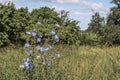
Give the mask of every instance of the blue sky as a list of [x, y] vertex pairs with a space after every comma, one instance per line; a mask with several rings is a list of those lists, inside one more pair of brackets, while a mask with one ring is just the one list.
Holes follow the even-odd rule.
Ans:
[[105, 17], [109, 12], [109, 7], [110, 9], [113, 5], [109, 2], [111, 2], [111, 0], [0, 0], [1, 4], [2, 3], [6, 2], [11, 1], [15, 4], [17, 8], [24, 7], [28, 7], [29, 11], [31, 11], [33, 9], [42, 7], [47, 6], [51, 8], [56, 8], [54, 9], [58, 12], [60, 12], [60, 10], [63, 10], [70, 11], [69, 16], [70, 18], [80, 21], [80, 23], [79, 24], [81, 29], [83, 30], [87, 29], [88, 25], [89, 21], [90, 23], [91, 16], [93, 13], [92, 9], [93, 10], [96, 12], [96, 11], [100, 13], [100, 15]]

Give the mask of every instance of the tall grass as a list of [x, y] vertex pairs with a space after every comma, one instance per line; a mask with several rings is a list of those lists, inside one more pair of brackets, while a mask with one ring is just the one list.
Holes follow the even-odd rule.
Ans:
[[54, 46], [52, 50], [48, 53], [60, 53], [61, 55], [60, 59], [57, 59], [54, 64], [50, 67], [46, 67], [41, 64], [40, 61], [35, 59], [34, 62], [34, 66], [33, 70], [29, 73], [24, 72], [23, 70], [19, 68], [19, 66], [27, 56], [23, 48], [4, 48], [0, 49], [0, 80], [119, 80], [120, 78], [120, 47], [103, 48], [84, 46], [80, 46], [79, 48], [74, 46], [60, 45], [58, 46]]

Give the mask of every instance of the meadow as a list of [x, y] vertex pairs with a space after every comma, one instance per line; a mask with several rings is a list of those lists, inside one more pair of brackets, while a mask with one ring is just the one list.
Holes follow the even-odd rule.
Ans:
[[[55, 59], [55, 62], [49, 67], [47, 67], [41, 64], [40, 61], [41, 57], [40, 59], [34, 59], [34, 68], [30, 71], [32, 72], [27, 73], [22, 69], [19, 67], [21, 63], [23, 63], [25, 58], [28, 56], [25, 52], [25, 51], [22, 47], [18, 47], [12, 48], [14, 47], [1, 48], [0, 51], [0, 80], [119, 80], [120, 78], [120, 47], [107, 47], [102, 48], [98, 47], [82, 46], [76, 47], [77, 46], [59, 45], [55, 45], [52, 50], [49, 51], [48, 55], [52, 53], [52, 54], [56, 53], [60, 53], [61, 55], [59, 59]], [[40, 54], [36, 52], [35, 54]]]

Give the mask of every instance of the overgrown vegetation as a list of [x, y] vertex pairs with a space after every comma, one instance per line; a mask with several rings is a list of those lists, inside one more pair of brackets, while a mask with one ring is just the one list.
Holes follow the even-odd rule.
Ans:
[[[69, 18], [69, 11], [65, 11], [63, 10], [59, 13], [58, 13], [53, 9], [55, 8], [42, 7], [38, 9], [35, 9], [30, 12], [29, 13], [27, 6], [26, 8], [22, 8], [16, 9], [14, 4], [13, 3], [9, 3], [5, 5], [1, 4], [0, 5], [0, 80], [119, 80], [120, 78], [120, 53], [119, 46], [115, 46], [120, 44], [120, 1], [118, 0], [111, 0], [113, 1], [111, 2], [115, 4], [115, 7], [111, 8], [111, 10], [107, 18], [101, 17], [99, 13], [95, 12], [92, 16], [91, 22], [88, 24], [89, 26], [87, 30], [82, 31], [78, 25], [79, 21], [74, 20]], [[99, 46], [99, 48], [97, 47], [95, 46]], [[28, 53], [28, 55], [25, 54]], [[51, 41], [54, 40], [56, 41]], [[110, 47], [105, 47], [108, 46]]]
[[[12, 44], [17, 45], [22, 43], [22, 44], [27, 40], [25, 34], [26, 31], [31, 31], [35, 29], [36, 29], [40, 32], [38, 33], [43, 33], [44, 37], [51, 39], [47, 36], [49, 36], [49, 32], [52, 31], [52, 30], [57, 32], [60, 38], [60, 44], [66, 44], [73, 45], [71, 44], [84, 45], [92, 45], [96, 46], [101, 45], [108, 45], [106, 46], [119, 45], [120, 43], [120, 24], [119, 26], [120, 20], [120, 11], [119, 0], [112, 0], [112, 4], [113, 2], [115, 5], [114, 7], [110, 9], [110, 12], [107, 18], [101, 17], [99, 13], [97, 12], [95, 12], [92, 16], [91, 22], [87, 25], [89, 26], [87, 30], [83, 31], [80, 30], [80, 26], [78, 26], [78, 21], [71, 19], [68, 17], [69, 13], [69, 11], [65, 11], [63, 10], [59, 13], [56, 12], [54, 8], [42, 7], [38, 9], [35, 9], [30, 12], [28, 10], [26, 6], [26, 8], [22, 8], [16, 9], [14, 4], [13, 3], [9, 3], [6, 5], [0, 4], [0, 46], [7, 46]], [[46, 40], [43, 41], [46, 42]]]
[[120, 53], [119, 49], [120, 47], [102, 48], [93, 47], [87, 46], [82, 46], [78, 48], [76, 46], [59, 45], [55, 46], [53, 48], [49, 53], [57, 53], [59, 50], [61, 54], [60, 60], [59, 58], [59, 63], [54, 63], [51, 67], [45, 68], [44, 65], [40, 65], [42, 60], [34, 59], [34, 70], [30, 71], [32, 72], [32, 76], [31, 74], [26, 74], [23, 70], [19, 68], [19, 66], [27, 56], [23, 48], [19, 48], [15, 49], [11, 48], [5, 48], [0, 50], [0, 80], [119, 80], [120, 78]]

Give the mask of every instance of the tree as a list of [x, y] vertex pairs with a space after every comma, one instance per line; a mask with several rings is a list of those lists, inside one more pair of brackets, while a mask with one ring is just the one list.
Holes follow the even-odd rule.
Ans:
[[111, 4], [112, 3], [116, 5], [110, 9], [110, 13], [107, 18], [107, 25], [116, 25], [120, 26], [120, 0], [112, 0]]
[[[50, 31], [57, 31], [55, 32], [59, 34], [58, 35], [60, 38], [61, 43], [71, 44], [75, 44], [78, 40], [79, 26], [77, 25], [79, 22], [75, 20], [71, 19], [68, 17], [69, 11], [65, 11], [63, 10], [59, 13], [55, 12], [54, 9], [51, 9], [47, 7], [41, 7], [43, 8], [33, 10], [31, 13], [31, 16], [33, 17], [31, 17], [34, 23], [40, 22], [41, 23], [40, 25], [36, 25], [36, 29], [40, 31], [39, 32], [43, 33], [44, 37], [48, 37]], [[35, 29], [35, 26], [34, 27]]]
[[13, 44], [20, 44], [17, 42], [21, 40], [19, 39], [22, 39], [22, 36], [20, 35], [24, 35], [21, 33], [25, 33], [25, 32], [28, 26], [29, 28], [30, 24], [30, 13], [29, 13], [27, 8], [24, 8], [16, 9], [14, 4], [13, 3], [9, 3], [5, 5], [0, 4], [0, 46], [3, 46], [8, 45], [12, 43]]
[[89, 26], [87, 30], [88, 31], [94, 32], [95, 33], [99, 33], [100, 28], [105, 24], [104, 17], [101, 17], [99, 13], [97, 11], [92, 17], [91, 22], [87, 25]]

